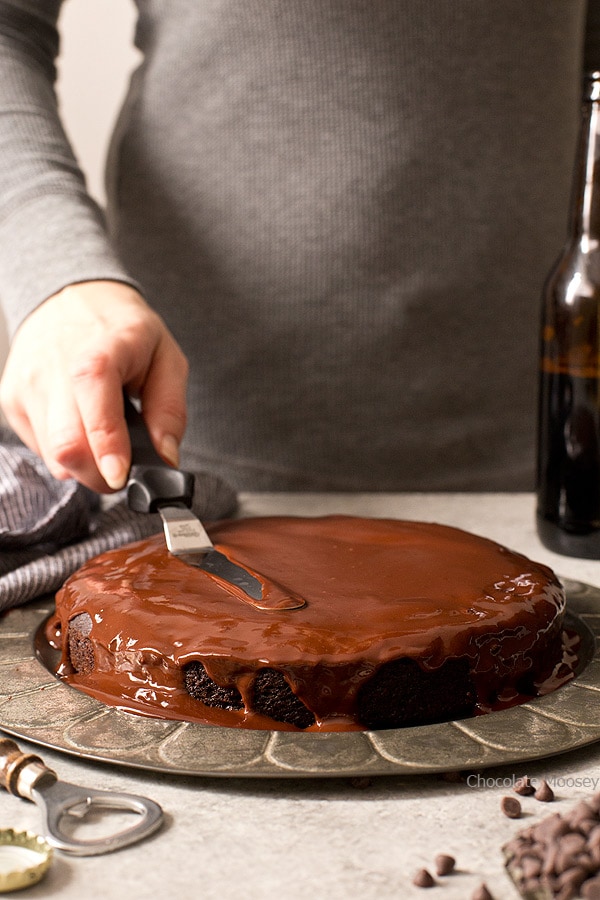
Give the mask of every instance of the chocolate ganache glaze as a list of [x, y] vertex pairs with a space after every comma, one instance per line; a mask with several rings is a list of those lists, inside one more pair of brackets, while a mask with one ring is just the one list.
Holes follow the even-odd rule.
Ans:
[[264, 594], [288, 592], [307, 601], [302, 608], [258, 610], [240, 599], [239, 593], [214, 575], [180, 561], [167, 552], [162, 534], [100, 555], [73, 574], [57, 594], [56, 613], [48, 626], [48, 638], [63, 648], [59, 675], [72, 685], [106, 702], [140, 714], [223, 725], [273, 729], [346, 730], [419, 724], [474, 714], [520, 693], [536, 694], [538, 684], [561, 666], [564, 593], [553, 571], [489, 540], [450, 527], [425, 523], [328, 515], [320, 518], [270, 517], [223, 521], [207, 529], [216, 547], [228, 557], [260, 574]]

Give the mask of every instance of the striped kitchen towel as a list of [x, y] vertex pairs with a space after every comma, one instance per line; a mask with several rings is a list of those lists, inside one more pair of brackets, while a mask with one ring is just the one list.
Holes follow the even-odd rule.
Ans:
[[[95, 555], [161, 531], [162, 523], [158, 514], [140, 514], [129, 510], [123, 491], [109, 498], [101, 498], [73, 480], [63, 482], [55, 480], [38, 456], [23, 445], [9, 429], [0, 427], [0, 611], [22, 604], [41, 595], [56, 591], [70, 574]], [[196, 475], [193, 510], [201, 518], [213, 520], [232, 514], [236, 506], [236, 493], [217, 476], [204, 473]]]

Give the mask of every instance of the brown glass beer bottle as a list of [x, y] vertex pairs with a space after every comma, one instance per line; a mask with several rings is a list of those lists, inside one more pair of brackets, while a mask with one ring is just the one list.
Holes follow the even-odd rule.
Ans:
[[594, 71], [584, 78], [581, 128], [574, 177], [568, 242], [546, 281], [543, 294], [538, 439], [537, 527], [540, 538], [546, 547], [564, 555], [600, 559], [600, 71]]

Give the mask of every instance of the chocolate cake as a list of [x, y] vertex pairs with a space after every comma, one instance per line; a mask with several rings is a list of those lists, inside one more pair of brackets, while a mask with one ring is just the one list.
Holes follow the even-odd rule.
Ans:
[[288, 592], [307, 601], [298, 609], [258, 609], [216, 575], [187, 564], [168, 553], [162, 534], [100, 555], [73, 574], [56, 596], [56, 614], [49, 624], [48, 636], [63, 649], [59, 675], [74, 686], [110, 704], [147, 715], [251, 728], [329, 730], [394, 728], [465, 717], [538, 692], [540, 683], [561, 666], [565, 594], [551, 570], [495, 543], [457, 529], [433, 524], [342, 516], [316, 518], [270, 517], [224, 521], [207, 529], [217, 549], [237, 563], [259, 573], [266, 598]]

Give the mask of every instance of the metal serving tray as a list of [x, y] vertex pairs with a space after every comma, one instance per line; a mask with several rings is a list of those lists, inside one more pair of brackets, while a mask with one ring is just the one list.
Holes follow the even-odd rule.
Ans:
[[0, 728], [9, 734], [81, 758], [159, 772], [197, 776], [252, 777], [350, 777], [399, 774], [403, 776], [471, 770], [541, 759], [587, 745], [600, 739], [600, 589], [577, 582], [564, 580], [568, 599], [569, 625], [581, 633], [584, 651], [577, 678], [550, 695], [504, 711], [453, 722], [375, 732], [326, 733], [302, 733], [225, 728], [142, 717], [108, 707], [59, 681], [52, 673], [53, 654], [43, 638], [41, 627], [54, 607], [52, 597], [10, 611], [0, 618]]

